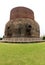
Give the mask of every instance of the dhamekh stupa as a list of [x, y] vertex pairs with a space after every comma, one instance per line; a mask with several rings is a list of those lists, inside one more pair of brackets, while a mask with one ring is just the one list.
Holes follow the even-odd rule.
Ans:
[[36, 40], [39, 40], [40, 38], [40, 30], [39, 25], [35, 20], [34, 16], [34, 12], [30, 9], [25, 7], [16, 7], [12, 9], [10, 13], [10, 19], [6, 24], [5, 29], [4, 38], [2, 38], [6, 41], [11, 42], [28, 42]]

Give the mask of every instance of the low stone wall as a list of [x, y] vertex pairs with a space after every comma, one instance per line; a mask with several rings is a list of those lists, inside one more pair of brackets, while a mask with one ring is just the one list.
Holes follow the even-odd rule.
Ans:
[[16, 37], [18, 38], [3, 38], [3, 40], [1, 41], [6, 42], [38, 42], [42, 40], [39, 38], [28, 38], [18, 37], [20, 38]]

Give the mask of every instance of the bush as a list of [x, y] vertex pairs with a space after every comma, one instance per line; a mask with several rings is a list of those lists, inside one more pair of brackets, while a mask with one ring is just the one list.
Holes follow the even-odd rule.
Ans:
[[45, 36], [43, 36], [43, 40], [45, 40]]
[[0, 38], [1, 41], [3, 39], [1, 38]]

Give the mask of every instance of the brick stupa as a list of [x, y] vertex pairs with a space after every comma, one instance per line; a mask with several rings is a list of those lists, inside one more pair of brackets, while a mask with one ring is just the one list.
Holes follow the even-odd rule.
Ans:
[[4, 40], [8, 42], [29, 42], [37, 40], [39, 40], [40, 36], [40, 32], [39, 25], [35, 20], [34, 17], [34, 13], [31, 9], [24, 7], [16, 7], [12, 9], [10, 13], [10, 19], [7, 23], [5, 27], [5, 29]]

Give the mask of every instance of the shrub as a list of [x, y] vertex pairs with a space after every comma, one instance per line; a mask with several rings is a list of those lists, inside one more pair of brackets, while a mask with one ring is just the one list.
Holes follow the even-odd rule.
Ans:
[[45, 36], [43, 36], [43, 40], [45, 40]]
[[3, 39], [1, 38], [0, 38], [1, 41]]

